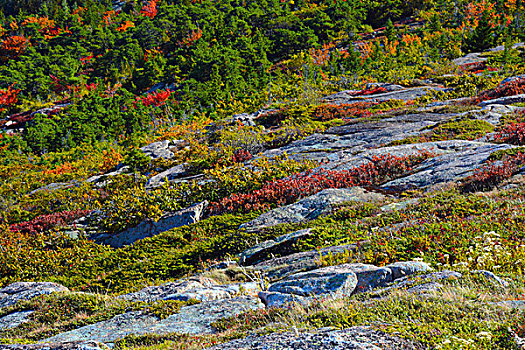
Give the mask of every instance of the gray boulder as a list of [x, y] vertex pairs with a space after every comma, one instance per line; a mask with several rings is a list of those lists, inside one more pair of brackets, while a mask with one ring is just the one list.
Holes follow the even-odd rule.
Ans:
[[169, 296], [175, 294], [181, 294], [193, 290], [208, 288], [218, 285], [216, 281], [212, 279], [203, 277], [192, 277], [190, 278], [166, 283], [156, 286], [148, 286], [136, 292], [120, 295], [118, 298], [136, 302], [141, 301], [150, 303], [157, 301], [164, 300]]
[[395, 280], [388, 287], [374, 291], [372, 294], [379, 296], [394, 290], [403, 290], [416, 295], [423, 296], [430, 292], [440, 290], [443, 286], [441, 282], [458, 280], [464, 276], [460, 273], [455, 271], [445, 270], [444, 271], [434, 272], [420, 275], [410, 276], [406, 276]]
[[172, 158], [175, 154], [169, 148], [178, 148], [183, 147], [187, 142], [183, 140], [165, 140], [161, 141], [155, 142], [140, 148], [144, 154], [150, 158], [150, 159], [154, 160], [162, 158], [167, 160]]
[[275, 283], [270, 286], [269, 292], [278, 292], [288, 294], [293, 294], [303, 296], [311, 296], [328, 294], [332, 296], [336, 296], [351, 295], [358, 283], [358, 277], [353, 269], [349, 268], [344, 265], [339, 266], [328, 267], [306, 272], [294, 274], [281, 281]]
[[245, 266], [254, 264], [263, 260], [271, 254], [277, 254], [284, 255], [292, 250], [294, 244], [300, 240], [309, 237], [312, 233], [312, 229], [305, 229], [280, 236], [272, 240], [268, 240], [246, 250], [240, 254], [240, 263]]
[[171, 282], [156, 286], [146, 287], [137, 292], [125, 294], [117, 298], [133, 301], [153, 302], [163, 300], [176, 300], [187, 301], [191, 299], [202, 301], [206, 301], [226, 299], [231, 299], [241, 295], [247, 295], [256, 296], [260, 290], [259, 284], [254, 282], [242, 283], [236, 283], [225, 285], [218, 285], [216, 281], [203, 277], [194, 277], [182, 280], [175, 282]]
[[509, 286], [509, 282], [506, 281], [492, 272], [484, 270], [475, 270], [470, 272], [472, 274], [481, 276], [489, 282], [495, 285], [505, 287]]
[[189, 166], [186, 162], [175, 166], [156, 175], [152, 177], [147, 181], [146, 185], [146, 189], [150, 190], [151, 189], [157, 188], [163, 185], [166, 181], [169, 182], [189, 175]]
[[215, 301], [208, 301], [193, 305], [181, 307], [179, 313], [173, 314], [162, 320], [154, 316], [135, 311], [118, 315], [109, 320], [97, 323], [59, 334], [43, 341], [50, 343], [80, 341], [96, 341], [110, 344], [130, 334], [139, 335], [151, 333], [160, 335], [171, 333], [196, 334], [210, 334], [214, 332], [211, 323], [225, 317], [231, 317], [250, 310], [255, 310], [261, 307], [259, 299], [251, 297], [236, 297], [238, 298]]
[[111, 178], [120, 175], [127, 173], [131, 171], [131, 168], [128, 166], [124, 166], [116, 170], [105, 174], [92, 176], [86, 180], [87, 183], [91, 183], [100, 188], [105, 187], [111, 180]]
[[415, 261], [409, 261], [407, 262], [398, 262], [390, 264], [385, 267], [389, 268], [392, 272], [392, 279], [394, 280], [410, 275], [421, 272], [429, 272], [433, 269], [429, 265], [423, 262]]
[[455, 65], [460, 66], [467, 64], [482, 62], [486, 61], [488, 59], [484, 57], [482, 57], [482, 53], [470, 53], [462, 57], [457, 58], [451, 61], [455, 64]]
[[255, 231], [263, 228], [286, 223], [296, 223], [308, 220], [314, 220], [322, 215], [331, 211], [335, 205], [352, 201], [364, 202], [379, 201], [386, 198], [382, 194], [367, 191], [359, 187], [351, 187], [353, 188], [330, 189], [326, 189], [314, 195], [305, 198], [293, 204], [274, 209], [247, 223], [243, 224], [240, 228], [250, 231]]
[[194, 205], [193, 205], [183, 210], [173, 213], [164, 214], [157, 222], [149, 219], [140, 223], [140, 224], [116, 234], [97, 233], [89, 238], [99, 243], [109, 245], [117, 248], [132, 244], [139, 240], [156, 235], [174, 228], [192, 224], [201, 220], [209, 202], [205, 201]]
[[393, 280], [392, 271], [387, 267], [378, 267], [373, 265], [365, 264], [346, 264], [330, 267], [337, 269], [348, 269], [352, 271], [356, 274], [358, 281], [354, 293], [359, 293], [368, 292], [376, 288], [385, 286]]
[[58, 292], [67, 292], [69, 289], [59, 284], [50, 282], [16, 282], [0, 289], [0, 308], [10, 306], [16, 304], [17, 301], [22, 300], [29, 300], [37, 296], [47, 294]]
[[[323, 134], [313, 134], [278, 149], [266, 151], [263, 155], [269, 157], [274, 157], [286, 153], [291, 159], [296, 160], [310, 159], [330, 164], [336, 164], [354, 158], [366, 159], [366, 151], [372, 151], [392, 142], [419, 135], [438, 123], [445, 122], [457, 117], [453, 114], [447, 113], [442, 114], [434, 113], [420, 113], [395, 116], [372, 122], [356, 122], [330, 128]], [[364, 152], [363, 157], [358, 153]]]

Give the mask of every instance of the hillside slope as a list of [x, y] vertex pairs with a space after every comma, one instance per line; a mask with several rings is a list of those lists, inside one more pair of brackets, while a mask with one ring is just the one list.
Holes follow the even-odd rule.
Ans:
[[60, 2], [26, 1], [26, 12], [10, 13], [11, 2], [3, 1], [0, 57], [2, 132], [0, 152], [1, 195], [0, 270], [0, 349], [476, 349], [525, 349], [525, 191], [525, 60], [520, 3], [460, 2], [424, 3], [322, 2], [182, 1]]

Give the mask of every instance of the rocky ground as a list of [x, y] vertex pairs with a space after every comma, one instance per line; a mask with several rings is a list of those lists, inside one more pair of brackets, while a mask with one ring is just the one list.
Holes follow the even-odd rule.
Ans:
[[[293, 160], [315, 160], [322, 164], [313, 174], [321, 168], [333, 171], [349, 170], [385, 155], [404, 157], [426, 151], [432, 154], [408, 172], [377, 186], [357, 186], [346, 188], [329, 188], [266, 212], [241, 225], [239, 229], [248, 232], [256, 232], [274, 227], [304, 225], [252, 246], [231, 260], [219, 263], [195, 275], [104, 299], [105, 307], [113, 312], [61, 327], [49, 320], [51, 331], [32, 344], [16, 344], [21, 332], [32, 332], [35, 322], [34, 313], [39, 304], [34, 301], [53, 295], [76, 298], [83, 294], [54, 283], [41, 282], [19, 282], [0, 289], [0, 335], [12, 336], [1, 349], [90, 349], [123, 348], [135, 346], [132, 340], [141, 339], [145, 345], [150, 337], [178, 343], [175, 334], [187, 334], [197, 337], [192, 346], [212, 346], [214, 334], [222, 344], [213, 345], [212, 349], [427, 349], [427, 342], [409, 337], [410, 332], [392, 326], [400, 316], [395, 313], [396, 300], [411, 304], [434, 302], [445, 310], [444, 301], [478, 305], [464, 316], [474, 318], [472, 310], [487, 310], [486, 315], [506, 313], [517, 319], [525, 304], [519, 297], [524, 287], [519, 277], [499, 276], [491, 271], [466, 269], [462, 266], [432, 266], [420, 259], [403, 259], [387, 264], [369, 264], [352, 262], [351, 256], [359, 255], [367, 243], [366, 239], [309, 249], [297, 247], [300, 243], [317, 236], [314, 224], [347, 203], [374, 204], [383, 215], [396, 215], [416, 206], [422, 198], [459, 183], [476, 173], [494, 153], [517, 148], [515, 144], [497, 143], [490, 137], [503, 119], [525, 109], [518, 104], [525, 102], [525, 95], [517, 95], [483, 102], [465, 109], [445, 100], [377, 118], [357, 119], [305, 137], [278, 148], [264, 150], [258, 157], [276, 157], [286, 153]], [[131, 245], [143, 239], [204, 220], [210, 203], [204, 201], [177, 212], [164, 213], [159, 220], [148, 220], [116, 234], [108, 234], [93, 228], [89, 217], [83, 217], [65, 231], [73, 237], [86, 234], [96, 242], [118, 248]], [[386, 92], [359, 97], [344, 91], [325, 98], [328, 103], [382, 102], [392, 100], [410, 101], [446, 90], [427, 81], [425, 86], [409, 88], [385, 84]], [[424, 136], [447, 122], [483, 122], [487, 132], [472, 140], [454, 138], [443, 140], [425, 140]], [[166, 181], [173, 183], [197, 179], [204, 182], [204, 174], [190, 174], [187, 164], [179, 164], [149, 178], [146, 187], [150, 190], [161, 187]], [[269, 316], [257, 326], [245, 328], [241, 333], [230, 332], [224, 323], [241, 330], [238, 315], [270, 314], [272, 310], [298, 310], [297, 323]], [[350, 310], [378, 303], [392, 310], [392, 317], [367, 321], [366, 317], [349, 320]], [[174, 149], [185, 147], [182, 140], [157, 142], [141, 149], [151, 159], [172, 157]], [[126, 167], [90, 178], [86, 181], [102, 188], [116, 175], [130, 171]], [[521, 187], [522, 174], [520, 169], [500, 188], [510, 190]], [[380, 227], [383, 232], [395, 233], [411, 225], [411, 220]], [[508, 347], [525, 348], [525, 341], [516, 334], [508, 333]], [[255, 124], [258, 114], [240, 116], [236, 118], [247, 125]], [[345, 309], [345, 321], [328, 322], [340, 307]], [[441, 348], [476, 348], [473, 344], [463, 347], [453, 338]], [[242, 274], [242, 279], [226, 280], [220, 276]], [[417, 190], [418, 196], [402, 197], [401, 193]], [[78, 309], [78, 320], [88, 318]], [[151, 311], [154, 305], [162, 305], [157, 313]], [[174, 310], [165, 306], [179, 302]], [[319, 315], [313, 321], [309, 315]], [[444, 322], [453, 322], [445, 317]]]

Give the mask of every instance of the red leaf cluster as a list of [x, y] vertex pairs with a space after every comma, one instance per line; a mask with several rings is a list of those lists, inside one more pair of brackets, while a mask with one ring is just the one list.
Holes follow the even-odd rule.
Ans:
[[150, 18], [154, 18], [156, 16], [157, 12], [157, 6], [158, 0], [151, 0], [143, 6], [141, 10], [141, 14]]
[[17, 96], [20, 91], [19, 89], [13, 89], [13, 84], [6, 89], [1, 89], [0, 92], [0, 112], [1, 112], [5, 111], [8, 107], [13, 105], [18, 102], [18, 98]]
[[67, 225], [79, 218], [85, 216], [92, 211], [86, 210], [77, 210], [75, 211], [67, 211], [56, 213], [40, 216], [30, 221], [23, 222], [11, 225], [10, 226], [10, 230], [13, 232], [20, 232], [24, 233], [33, 234], [40, 233], [49, 230], [53, 228]]
[[148, 107], [152, 105], [156, 107], [163, 105], [168, 99], [171, 95], [171, 91], [170, 90], [166, 90], [164, 91], [154, 92], [146, 96], [140, 97], [144, 106]]
[[5, 39], [0, 45], [0, 56], [2, 60], [6, 61], [17, 57], [24, 53], [27, 48], [30, 44], [30, 37], [26, 37], [22, 35], [15, 35], [17, 36], [12, 36]]
[[217, 202], [211, 203], [210, 208], [212, 214], [222, 214], [228, 212], [248, 212], [252, 210], [268, 209], [272, 203], [281, 206], [295, 202], [299, 199], [316, 193], [324, 189], [376, 185], [403, 174], [411, 171], [413, 166], [434, 155], [426, 150], [419, 153], [411, 156], [399, 157], [388, 154], [371, 157], [371, 161], [349, 170], [334, 171], [322, 168], [301, 173], [282, 179], [268, 183], [258, 190], [248, 193], [242, 193], [234, 194]]

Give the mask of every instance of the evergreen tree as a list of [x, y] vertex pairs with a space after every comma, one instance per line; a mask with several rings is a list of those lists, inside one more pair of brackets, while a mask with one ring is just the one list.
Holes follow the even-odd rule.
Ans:
[[494, 30], [491, 26], [489, 19], [490, 15], [488, 11], [484, 11], [479, 21], [477, 26], [470, 35], [466, 37], [464, 44], [463, 49], [466, 53], [484, 51], [490, 48], [494, 45], [495, 38], [494, 37]]

